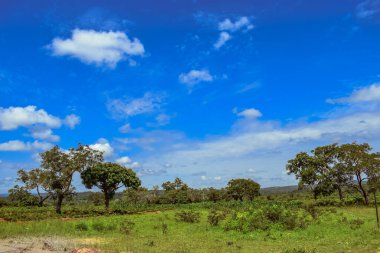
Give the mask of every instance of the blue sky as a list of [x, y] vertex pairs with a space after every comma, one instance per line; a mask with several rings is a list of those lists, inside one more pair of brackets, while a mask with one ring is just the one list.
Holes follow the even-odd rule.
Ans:
[[[105, 152], [106, 160], [118, 162], [137, 171], [146, 186], [151, 187], [178, 176], [194, 187], [224, 186], [229, 179], [239, 177], [252, 178], [264, 186], [296, 184], [295, 179], [285, 173], [285, 163], [298, 152], [334, 142], [369, 142], [378, 152], [380, 145], [380, 1], [229, 1], [175, 0], [149, 1], [0, 1], [0, 192], [5, 192], [13, 185], [18, 168], [30, 169], [38, 166], [38, 154], [54, 145], [64, 148], [74, 147], [79, 142]], [[80, 180], [76, 179], [77, 188], [81, 191]]]

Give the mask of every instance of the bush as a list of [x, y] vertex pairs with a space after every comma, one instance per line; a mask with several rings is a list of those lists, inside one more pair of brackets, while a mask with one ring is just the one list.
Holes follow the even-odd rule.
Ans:
[[315, 205], [311, 204], [307, 205], [306, 205], [303, 207], [306, 211], [307, 212], [314, 218], [312, 219], [317, 219], [319, 217], [320, 213], [320, 212]]
[[100, 222], [96, 222], [92, 224], [92, 229], [99, 232], [110, 231], [115, 230], [115, 225], [113, 224], [109, 224], [105, 225], [104, 223]]
[[131, 233], [133, 230], [135, 226], [135, 223], [131, 221], [127, 220], [126, 220], [121, 224], [120, 231], [123, 233], [127, 235]]
[[198, 223], [200, 220], [200, 213], [189, 210], [190, 211], [185, 211], [177, 212], [175, 215], [177, 221], [180, 221], [190, 223]]
[[79, 223], [75, 225], [75, 229], [79, 231], [87, 231], [89, 229], [87, 224], [82, 222], [80, 223]]
[[354, 219], [349, 222], [351, 229], [356, 229], [360, 227], [364, 224], [364, 220], [360, 219], [361, 218], [358, 218]]
[[217, 226], [218, 225], [220, 221], [224, 220], [226, 217], [226, 213], [222, 211], [219, 211], [214, 209], [209, 212], [208, 219], [209, 224], [213, 226]]

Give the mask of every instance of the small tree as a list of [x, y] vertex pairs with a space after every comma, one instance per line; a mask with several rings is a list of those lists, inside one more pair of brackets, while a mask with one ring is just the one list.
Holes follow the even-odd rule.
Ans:
[[109, 208], [109, 204], [111, 199], [113, 198], [116, 191], [123, 186], [130, 188], [137, 189], [142, 183], [133, 170], [124, 167], [115, 163], [107, 162], [98, 164], [85, 170], [81, 173], [81, 177], [84, 185], [89, 189], [90, 189], [94, 186], [98, 187], [104, 194], [106, 208]]
[[187, 203], [188, 201], [189, 189], [188, 185], [184, 183], [181, 179], [177, 177], [173, 182], [168, 181], [162, 184], [162, 188], [165, 190], [164, 197], [165, 200], [170, 203]]
[[[47, 192], [47, 189], [44, 188], [44, 174], [41, 169], [37, 168], [29, 171], [26, 171], [22, 169], [18, 171], [18, 176], [17, 180], [22, 182], [25, 186], [24, 185], [25, 189], [29, 190], [35, 190], [37, 194], [38, 200], [38, 206], [42, 208], [43, 204], [50, 196]], [[40, 191], [42, 190], [45, 192], [44, 194]]]
[[32, 194], [24, 187], [20, 187], [17, 185], [12, 188], [8, 190], [8, 200], [11, 202], [16, 203], [23, 206], [36, 206], [38, 203], [37, 197]]
[[255, 198], [253, 197], [259, 196], [260, 194], [259, 189], [260, 191], [260, 185], [254, 181], [250, 179], [233, 179], [228, 182], [227, 189], [226, 187], [227, 192], [233, 199], [243, 201], [243, 199], [247, 199], [251, 201]]

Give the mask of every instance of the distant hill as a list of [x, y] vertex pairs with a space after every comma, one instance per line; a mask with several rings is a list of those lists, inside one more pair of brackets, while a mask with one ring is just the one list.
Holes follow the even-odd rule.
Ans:
[[265, 195], [270, 194], [276, 194], [287, 193], [299, 190], [297, 185], [290, 185], [292, 186], [287, 186], [271, 187], [263, 188], [260, 190], [261, 194]]

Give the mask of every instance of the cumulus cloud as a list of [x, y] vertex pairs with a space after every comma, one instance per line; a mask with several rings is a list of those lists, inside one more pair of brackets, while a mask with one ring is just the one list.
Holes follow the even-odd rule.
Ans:
[[50, 46], [54, 56], [70, 56], [76, 58], [85, 63], [89, 64], [106, 65], [112, 68], [116, 66], [121, 61], [126, 59], [131, 56], [141, 56], [145, 52], [143, 44], [137, 38], [131, 39], [123, 32], [119, 31], [104, 31], [86, 30], [76, 29], [72, 31], [71, 38], [66, 39], [58, 38], [54, 38]]
[[221, 32], [219, 35], [219, 39], [215, 42], [214, 47], [216, 49], [218, 49], [222, 47], [225, 43], [231, 39], [231, 35], [229, 33], [225, 32]]
[[249, 30], [253, 29], [254, 27], [254, 26], [251, 22], [248, 17], [244, 16], [243, 16], [234, 22], [229, 19], [228, 18], [220, 22], [219, 21], [218, 28], [221, 31], [226, 31], [235, 32], [242, 29]]
[[4, 108], [0, 107], [0, 130], [14, 130], [20, 127], [27, 127], [39, 124], [44, 125], [48, 127], [55, 128], [59, 128], [61, 125], [61, 120], [57, 117], [48, 114], [45, 110], [41, 109], [37, 110], [36, 106], [27, 106], [25, 107], [14, 107]]
[[52, 147], [52, 144], [45, 142], [33, 141], [35, 142], [25, 142], [18, 140], [11, 140], [11, 141], [0, 143], [0, 151], [22, 151], [41, 150], [46, 150]]
[[108, 141], [108, 140], [104, 138], [101, 138], [94, 144], [88, 146], [93, 149], [98, 151], [103, 152], [103, 156], [106, 158], [110, 157], [113, 155], [113, 151], [114, 151], [112, 147]]
[[213, 81], [213, 77], [209, 72], [208, 70], [192, 70], [187, 73], [184, 73], [180, 74], [179, 79], [180, 82], [187, 85], [192, 86], [201, 82], [209, 82]]
[[80, 118], [76, 115], [73, 114], [66, 116], [66, 118], [62, 120], [60, 118], [47, 113], [44, 109], [39, 109], [35, 106], [30, 105], [25, 107], [12, 107], [4, 108], [0, 107], [0, 130], [15, 130], [21, 127], [26, 127], [28, 128], [36, 126], [43, 126], [46, 128], [60, 128], [63, 123], [71, 128], [73, 128], [80, 122]]
[[232, 111], [236, 114], [241, 117], [243, 117], [249, 119], [254, 119], [258, 118], [262, 116], [262, 113], [258, 110], [254, 108], [245, 109], [245, 110], [238, 112], [236, 108]]
[[356, 90], [348, 97], [341, 98], [335, 99], [328, 99], [327, 102], [330, 103], [354, 103], [367, 102], [371, 102], [380, 101], [380, 83], [376, 83], [366, 87], [364, 87]]
[[70, 114], [65, 117], [64, 121], [63, 121], [65, 125], [67, 125], [70, 129], [74, 129], [76, 125], [78, 125], [80, 122], [80, 117], [74, 114]]
[[115, 118], [127, 118], [129, 117], [152, 112], [160, 108], [165, 98], [161, 95], [154, 94], [149, 92], [144, 94], [144, 96], [140, 98], [131, 99], [127, 100], [123, 99], [114, 99], [110, 100], [107, 104], [107, 108]]
[[121, 157], [117, 159], [116, 158], [116, 163], [118, 163], [126, 167], [134, 169], [140, 167], [140, 164], [138, 162], [134, 161], [129, 157], [127, 156], [123, 156], [125, 157]]

